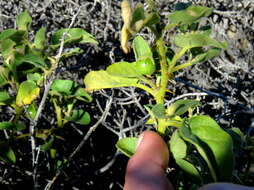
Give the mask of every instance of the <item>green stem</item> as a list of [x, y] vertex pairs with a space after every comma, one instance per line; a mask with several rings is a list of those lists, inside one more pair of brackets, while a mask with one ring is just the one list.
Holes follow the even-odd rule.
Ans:
[[[159, 37], [156, 42], [158, 51], [159, 52], [161, 71], [161, 76], [160, 87], [158, 92], [155, 97], [156, 103], [159, 104], [164, 104], [165, 94], [166, 94], [167, 86], [169, 78], [168, 71], [167, 73], [168, 68], [166, 56], [166, 51], [164, 42], [162, 37]], [[159, 134], [163, 136], [165, 135], [166, 127], [167, 127], [165, 124], [165, 119], [158, 119], [158, 123], [157, 130]]]
[[185, 53], [188, 49], [187, 48], [183, 48], [179, 50], [174, 56], [172, 60], [168, 69], [168, 74], [169, 72], [170, 76], [173, 76], [174, 69], [177, 62]]
[[154, 97], [155, 97], [155, 91], [152, 89], [142, 84], [136, 83], [138, 84], [133, 84], [132, 86], [142, 89], [150, 94]]
[[57, 123], [58, 127], [63, 127], [63, 122], [62, 118], [61, 109], [57, 104], [56, 99], [53, 99], [53, 102], [54, 106], [57, 119]]
[[159, 38], [156, 43], [157, 44], [157, 48], [159, 53], [160, 61], [161, 71], [161, 75], [160, 88], [157, 94], [156, 95], [155, 99], [157, 104], [164, 104], [164, 99], [167, 88], [167, 87], [169, 76], [167, 72], [168, 67], [167, 64], [166, 53], [165, 46], [164, 42], [162, 38]]

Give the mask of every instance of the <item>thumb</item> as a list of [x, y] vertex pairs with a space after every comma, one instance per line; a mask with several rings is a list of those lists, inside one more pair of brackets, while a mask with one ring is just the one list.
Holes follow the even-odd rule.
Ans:
[[168, 164], [169, 156], [169, 152], [167, 146], [162, 138], [156, 133], [151, 131], [143, 132], [140, 137], [138, 146], [135, 155], [130, 159], [128, 163], [126, 172], [124, 190], [137, 190], [135, 189], [142, 190], [173, 190], [171, 183], [167, 179], [164, 172]]

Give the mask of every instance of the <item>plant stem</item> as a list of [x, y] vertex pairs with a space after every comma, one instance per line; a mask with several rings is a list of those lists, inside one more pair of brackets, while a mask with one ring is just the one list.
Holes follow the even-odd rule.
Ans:
[[154, 97], [155, 97], [155, 91], [152, 89], [142, 84], [136, 84], [132, 85], [132, 86], [142, 89], [150, 94]]
[[175, 66], [177, 62], [185, 53], [188, 49], [186, 48], [181, 48], [174, 56], [169, 66], [168, 71], [168, 72], [172, 77], [173, 79], [173, 74]]
[[[159, 104], [164, 104], [165, 93], [166, 93], [169, 76], [167, 71], [168, 69], [165, 46], [164, 42], [162, 37], [161, 37], [157, 39], [156, 43], [159, 54], [160, 59], [161, 73], [161, 77], [160, 86], [159, 90], [155, 96], [156, 103]], [[165, 119], [158, 119], [158, 123], [157, 130], [160, 135], [164, 136], [165, 134], [166, 127], [165, 123]]]

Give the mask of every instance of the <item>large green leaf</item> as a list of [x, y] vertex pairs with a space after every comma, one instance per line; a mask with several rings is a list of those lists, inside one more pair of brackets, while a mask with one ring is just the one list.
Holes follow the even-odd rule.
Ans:
[[46, 29], [47, 28], [43, 27], [41, 28], [37, 31], [35, 35], [34, 44], [35, 48], [40, 49], [42, 50], [43, 48], [44, 50], [46, 38], [45, 33], [46, 33]]
[[28, 30], [32, 22], [32, 19], [28, 12], [29, 11], [25, 11], [23, 12], [17, 16], [16, 21], [17, 26], [19, 30]]
[[191, 163], [188, 161], [184, 159], [177, 159], [176, 162], [179, 167], [189, 175], [190, 175], [192, 180], [197, 179], [195, 180], [201, 181], [201, 177], [199, 172], [195, 166]]
[[117, 148], [123, 153], [127, 156], [130, 157], [133, 155], [134, 155], [136, 149], [137, 141], [138, 143], [138, 138], [133, 137], [129, 137], [127, 138], [123, 138], [119, 140], [118, 141], [116, 145]]
[[219, 127], [219, 125], [213, 119], [208, 116], [201, 115], [199, 116], [195, 116], [190, 119], [189, 123], [192, 133], [193, 134], [198, 137], [201, 141], [209, 147], [212, 152], [216, 162], [215, 164], [218, 168], [218, 172], [217, 174], [222, 182], [224, 180], [229, 180], [231, 179], [234, 166], [233, 144], [233, 142], [231, 136]]
[[77, 55], [83, 53], [83, 50], [80, 48], [75, 48], [71, 49], [67, 52], [62, 53], [61, 55], [61, 59], [65, 59], [74, 55]]
[[28, 74], [27, 75], [27, 80], [29, 80], [34, 81], [37, 85], [41, 84], [43, 80], [43, 76], [41, 74], [37, 73], [30, 73]]
[[5, 162], [14, 163], [15, 165], [16, 161], [16, 157], [14, 152], [11, 147], [7, 144], [3, 142], [0, 142], [0, 160], [3, 160]]
[[182, 10], [176, 11], [168, 16], [168, 19], [169, 17], [171, 23], [180, 25], [191, 24], [199, 20], [200, 18], [209, 16], [212, 12], [212, 9], [207, 7], [201, 6], [188, 6], [186, 9]]
[[225, 42], [220, 42], [213, 39], [205, 34], [205, 33], [198, 32], [196, 33], [192, 33], [180, 34], [176, 35], [174, 41], [177, 46], [184, 48], [191, 49], [189, 48], [199, 47], [212, 46], [210, 47], [220, 48], [224, 49], [227, 48], [227, 43]]
[[137, 78], [141, 76], [142, 76], [137, 70], [135, 67], [135, 64], [127, 62], [118, 62], [116, 63], [115, 63], [107, 67], [106, 71], [111, 75], [115, 76], [126, 77], [133, 78]]
[[92, 71], [87, 74], [84, 79], [85, 87], [86, 85], [86, 90], [90, 91], [103, 89], [107, 88], [126, 87], [130, 86], [134, 86], [137, 84], [138, 80], [139, 79], [131, 78], [127, 78], [110, 75], [108, 72], [102, 70], [100, 71]]
[[94, 37], [90, 34], [84, 30], [80, 28], [72, 28], [70, 29], [61, 29], [54, 33], [52, 37], [52, 42], [53, 46], [51, 47], [55, 48], [59, 47], [61, 43], [61, 39], [62, 39], [64, 33], [67, 32], [66, 36], [65, 37], [64, 43], [67, 44], [79, 42], [77, 43], [89, 43], [98, 44], [98, 43]]
[[211, 151], [202, 146], [202, 142], [194, 135], [192, 133], [190, 128], [184, 125], [180, 128], [179, 132], [180, 136], [186, 141], [187, 141], [195, 146], [195, 147], [199, 153], [203, 158], [207, 164], [210, 171], [212, 177], [214, 181], [217, 181], [216, 169], [212, 163], [214, 160], [211, 154]]
[[52, 94], [66, 96], [74, 94], [74, 91], [77, 85], [74, 81], [70, 80], [64, 80], [56, 79], [58, 80], [54, 80], [53, 84], [51, 86], [51, 91], [50, 93]]
[[66, 120], [75, 122], [76, 123], [81, 125], [85, 125], [89, 124], [91, 120], [90, 117], [89, 113], [84, 111], [84, 110], [79, 109], [77, 110], [73, 110], [72, 114], [70, 115], [72, 116], [66, 117], [65, 118]]
[[136, 61], [148, 58], [151, 58], [152, 60], [153, 55], [151, 50], [147, 41], [142, 38], [141, 36], [138, 36], [134, 38], [133, 43], [133, 48], [135, 56]]
[[183, 114], [189, 110], [187, 109], [194, 108], [201, 105], [199, 101], [187, 99], [183, 100], [178, 100], [170, 105], [167, 109], [166, 111], [167, 115], [171, 117], [172, 116], [177, 115], [179, 116]]
[[19, 87], [16, 99], [16, 104], [19, 106], [28, 105], [26, 104], [31, 104], [33, 100], [37, 98], [39, 96], [40, 92], [40, 88], [38, 88], [36, 84], [32, 81], [28, 80], [23, 82], [22, 82]]

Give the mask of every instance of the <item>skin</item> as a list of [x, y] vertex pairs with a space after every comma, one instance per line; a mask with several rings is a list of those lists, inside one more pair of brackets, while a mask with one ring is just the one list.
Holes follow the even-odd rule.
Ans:
[[[146, 131], [140, 136], [138, 145], [136, 151], [135, 155], [129, 160], [126, 171], [125, 180], [124, 190], [174, 190], [173, 186], [169, 180], [166, 177], [164, 172], [167, 167], [169, 160], [169, 154], [167, 146], [164, 141], [157, 133], [150, 131]], [[254, 188], [226, 183], [215, 183], [213, 184], [209, 184], [200, 188], [199, 190], [254, 190]]]

